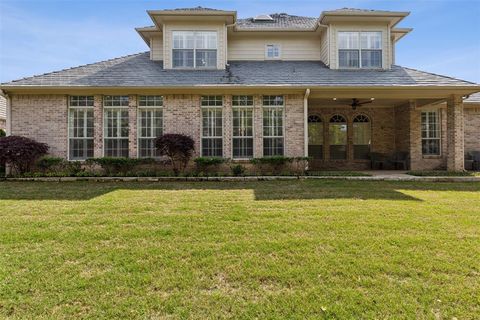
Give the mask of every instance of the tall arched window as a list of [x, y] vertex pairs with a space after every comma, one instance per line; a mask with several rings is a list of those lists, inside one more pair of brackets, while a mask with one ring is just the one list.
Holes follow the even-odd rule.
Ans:
[[354, 118], [353, 123], [353, 135], [354, 155], [354, 159], [369, 159], [370, 148], [371, 144], [371, 123], [368, 117], [364, 115], [359, 115]]
[[316, 115], [310, 115], [308, 118], [308, 151], [309, 157], [316, 159], [323, 159], [323, 125], [322, 121], [320, 117]]
[[330, 159], [335, 160], [343, 160], [347, 158], [347, 121], [343, 116], [339, 115], [335, 115], [330, 118], [329, 125], [329, 133], [330, 155]]

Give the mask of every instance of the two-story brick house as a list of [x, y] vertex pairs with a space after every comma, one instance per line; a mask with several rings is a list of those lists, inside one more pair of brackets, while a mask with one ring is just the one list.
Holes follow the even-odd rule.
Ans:
[[463, 99], [480, 90], [478, 84], [395, 65], [395, 45], [412, 29], [395, 27], [409, 12], [344, 9], [323, 12], [319, 18], [294, 16], [283, 13], [238, 19], [235, 11], [198, 8], [147, 11], [155, 25], [136, 29], [150, 49], [146, 52], [5, 83], [0, 87], [7, 100], [7, 130], [9, 134], [27, 136], [50, 145], [52, 154], [74, 160], [105, 156], [144, 157], [155, 156], [152, 140], [161, 133], [182, 133], [193, 137], [196, 143], [196, 155], [243, 159], [274, 155], [297, 156], [311, 155], [316, 167], [337, 169], [368, 168], [370, 152], [389, 154], [399, 151], [409, 153], [411, 169], [447, 168], [460, 171], [464, 166], [465, 139], [472, 150], [480, 150], [480, 141], [465, 134], [477, 137], [480, 120], [478, 105], [463, 103]]

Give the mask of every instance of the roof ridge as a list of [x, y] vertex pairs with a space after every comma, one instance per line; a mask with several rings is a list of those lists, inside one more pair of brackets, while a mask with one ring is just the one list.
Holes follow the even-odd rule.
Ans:
[[420, 72], [436, 76], [450, 79], [458, 81], [466, 82], [477, 85], [480, 85], [476, 83], [471, 81], [465, 80], [458, 78], [450, 76], [443, 75], [431, 72], [421, 70], [413, 68], [405, 67], [397, 65], [395, 65], [402, 68], [413, 71]]
[[24, 80], [28, 80], [32, 78], [54, 74], [66, 71], [85, 67], [90, 66], [97, 64], [114, 61], [114, 60], [118, 60], [126, 58], [143, 54], [147, 53], [149, 51], [143, 51], [145, 52], [141, 52], [118, 57], [104, 60], [86, 64], [80, 65], [74, 67], [66, 68], [49, 72], [41, 74], [38, 74], [9, 81], [9, 82], [0, 83], [0, 85], [9, 84], [7, 83], [12, 83]]

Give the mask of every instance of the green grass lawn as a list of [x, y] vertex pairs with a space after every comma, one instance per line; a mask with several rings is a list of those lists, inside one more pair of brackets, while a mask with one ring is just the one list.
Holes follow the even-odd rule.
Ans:
[[0, 182], [0, 318], [77, 318], [203, 319], [207, 318], [314, 319], [323, 318], [362, 319], [475, 319], [480, 315], [480, 183], [439, 183], [305, 180], [260, 182], [150, 183], [40, 183]]

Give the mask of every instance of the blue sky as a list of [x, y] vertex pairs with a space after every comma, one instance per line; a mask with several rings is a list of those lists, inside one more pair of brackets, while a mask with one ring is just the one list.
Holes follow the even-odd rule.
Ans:
[[146, 51], [148, 48], [134, 30], [135, 27], [151, 25], [152, 23], [144, 10], [151, 9], [165, 9], [179, 7], [203, 6], [224, 9], [237, 10], [239, 17], [248, 17], [263, 13], [286, 12], [292, 14], [318, 17], [321, 11], [346, 7], [408, 11], [412, 13], [398, 26], [405, 27], [413, 27], [414, 31], [401, 40], [397, 46], [397, 64], [480, 83], [480, 0], [392, 0], [388, 1], [366, 0], [338, 1], [307, 0], [295, 1], [289, 0], [259, 1], [240, 0], [226, 1], [188, 1], [96, 0], [0, 0], [0, 82], [6, 81], [94, 62], [134, 53]]

